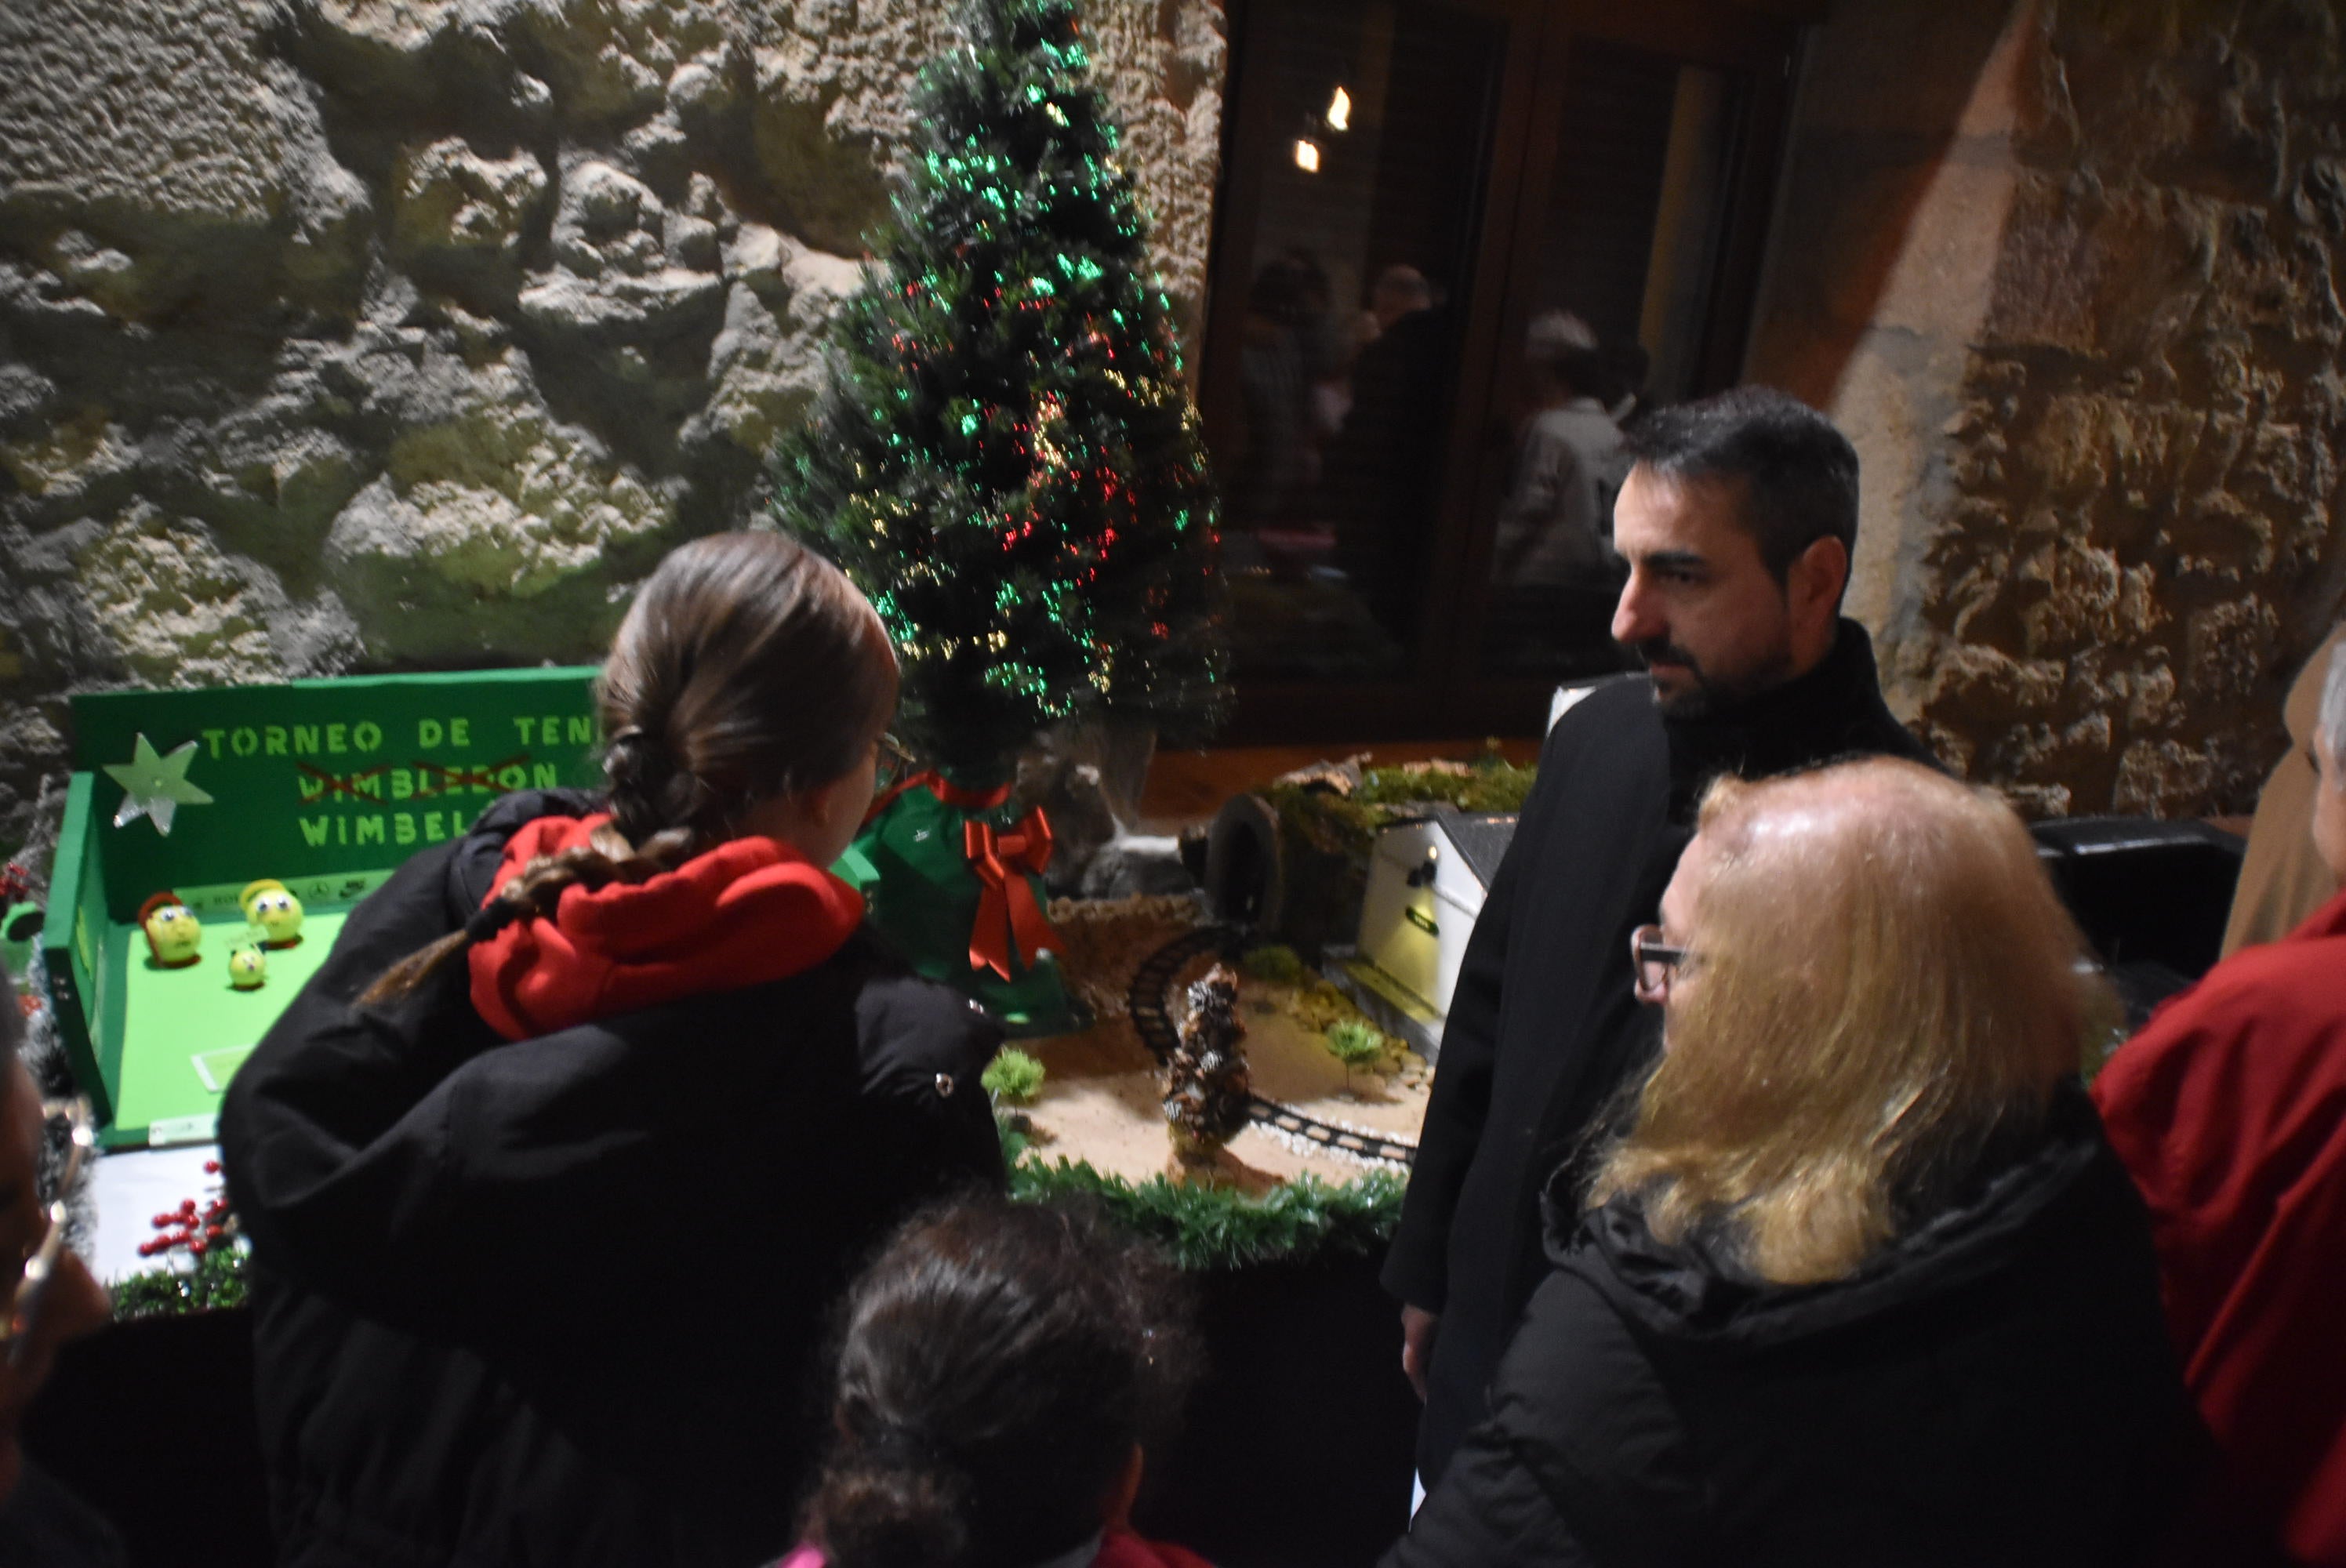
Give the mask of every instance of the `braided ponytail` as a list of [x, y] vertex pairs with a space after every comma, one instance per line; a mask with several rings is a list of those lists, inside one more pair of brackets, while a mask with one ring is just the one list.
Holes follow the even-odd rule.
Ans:
[[779, 533], [735, 533], [707, 537], [673, 551], [643, 585], [622, 623], [597, 687], [606, 740], [605, 766], [611, 818], [584, 845], [532, 861], [502, 887], [465, 927], [409, 955], [383, 973], [359, 999], [370, 1004], [408, 996], [454, 956], [517, 919], [554, 918], [564, 889], [640, 883], [734, 836], [760, 801], [831, 783], [853, 769], [892, 714], [898, 691], [895, 656], [872, 607], [837, 569]]
[[629, 724], [612, 734], [606, 745], [605, 771], [615, 826], [622, 838], [648, 840], [674, 824], [690, 824], [707, 816], [707, 791], [698, 779], [677, 767], [672, 757], [640, 728]]
[[573, 884], [593, 890], [616, 882], [634, 885], [682, 865], [703, 847], [688, 830], [678, 829], [655, 834], [640, 848], [631, 847], [608, 823], [596, 830], [586, 844], [530, 860], [517, 875], [509, 879], [463, 928], [415, 952], [386, 971], [358, 999], [367, 1004], [395, 1003], [411, 994], [452, 958], [474, 942], [487, 940], [515, 919], [554, 917], [563, 891]]

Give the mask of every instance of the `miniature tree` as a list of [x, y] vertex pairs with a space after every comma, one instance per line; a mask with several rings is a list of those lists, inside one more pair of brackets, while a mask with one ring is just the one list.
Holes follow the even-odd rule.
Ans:
[[[1114, 714], [1139, 718], [1172, 739], [1202, 739], [1228, 708], [1215, 509], [1197, 417], [1181, 374], [1166, 296], [1150, 273], [1145, 216], [1115, 155], [1119, 135], [1103, 95], [1087, 82], [1088, 56], [1073, 0], [962, 0], [966, 43], [923, 72], [913, 120], [917, 138], [861, 290], [839, 312], [830, 380], [807, 429], [783, 443], [777, 477], [780, 518], [834, 558], [871, 599], [897, 646], [903, 676], [900, 736], [934, 769], [930, 790], [906, 790], [868, 833], [891, 853], [867, 855], [874, 876], [927, 882], [913, 897], [875, 901], [872, 917], [925, 972], [962, 982], [1012, 1012], [1050, 1000], [1011, 993], [1035, 958], [1036, 930], [1012, 931], [1010, 964], [928, 917], [957, 884], [964, 929], [978, 894], [963, 867], [964, 824], [999, 829], [1017, 753], [1041, 728], [1072, 718]], [[1032, 876], [1049, 851], [1029, 832], [1010, 873]]]
[[1281, 944], [1267, 944], [1250, 949], [1240, 959], [1240, 970], [1250, 979], [1300, 989], [1309, 986], [1315, 976], [1292, 947]]
[[1241, 1047], [1246, 1029], [1237, 1012], [1237, 980], [1229, 967], [1218, 965], [1188, 988], [1186, 1012], [1178, 1031], [1178, 1042], [1166, 1063], [1163, 1108], [1177, 1154], [1188, 1162], [1208, 1158], [1248, 1123], [1251, 1105], [1250, 1077]]
[[1341, 1064], [1344, 1071], [1347, 1092], [1351, 1092], [1353, 1070], [1382, 1057], [1387, 1047], [1386, 1037], [1371, 1024], [1357, 1019], [1346, 1019], [1331, 1023], [1322, 1033], [1324, 1048]]
[[1045, 1067], [1035, 1057], [1015, 1048], [1003, 1048], [983, 1072], [980, 1083], [997, 1103], [1025, 1105], [1036, 1097], [1047, 1075]]

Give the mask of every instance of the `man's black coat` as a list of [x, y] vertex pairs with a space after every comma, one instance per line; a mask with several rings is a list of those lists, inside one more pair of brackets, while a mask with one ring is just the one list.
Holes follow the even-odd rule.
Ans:
[[1549, 736], [1518, 830], [1490, 890], [1459, 974], [1402, 1220], [1382, 1278], [1400, 1300], [1441, 1314], [1419, 1446], [1420, 1475], [1432, 1487], [1464, 1433], [1484, 1415], [1484, 1392], [1515, 1322], [1543, 1276], [1539, 1193], [1554, 1170], [1583, 1151], [1594, 1126], [1652, 1058], [1658, 1015], [1632, 996], [1628, 933], [1649, 921], [1688, 840], [1702, 789], [1722, 771], [1755, 779], [1859, 754], [1928, 757], [1882, 704], [1870, 644], [1862, 627], [1843, 620], [1833, 648], [1816, 668], [1729, 713], [1694, 721], [1662, 718], [1643, 677], [1600, 687], [1566, 714]]

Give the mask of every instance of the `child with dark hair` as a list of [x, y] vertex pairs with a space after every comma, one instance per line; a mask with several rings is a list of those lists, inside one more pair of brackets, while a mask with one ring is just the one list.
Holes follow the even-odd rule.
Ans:
[[598, 681], [608, 791], [523, 791], [493, 803], [467, 836], [414, 856], [348, 918], [331, 955], [232, 1082], [220, 1119], [230, 1190], [253, 1246], [258, 1411], [284, 1562], [295, 1563], [746, 1563], [771, 1557], [792, 1541], [792, 1504], [820, 1443], [811, 1390], [825, 1317], [857, 1264], [903, 1215], [952, 1185], [1002, 1182], [999, 1146], [978, 1077], [999, 1033], [957, 995], [913, 976], [862, 932], [862, 899], [829, 871], [866, 811], [898, 682], [892, 652], [873, 610], [834, 567], [780, 535], [744, 533], [705, 537], [671, 554], [636, 595]]
[[834, 1441], [807, 1512], [807, 1542], [781, 1568], [1206, 1568], [1192, 1553], [1133, 1534], [1127, 1517], [1142, 1476], [1144, 1438], [1168, 1425], [1195, 1371], [1198, 1356], [1179, 1278], [1154, 1251], [1116, 1236], [1086, 1210], [964, 1200], [910, 1223], [856, 1284], [847, 1303], [832, 1409]]

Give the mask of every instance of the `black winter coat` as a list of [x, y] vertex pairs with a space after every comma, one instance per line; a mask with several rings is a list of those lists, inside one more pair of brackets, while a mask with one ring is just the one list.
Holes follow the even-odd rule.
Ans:
[[461, 961], [394, 1008], [359, 1007], [352, 1000], [396, 959], [461, 926], [489, 890], [505, 840], [527, 820], [588, 809], [586, 797], [531, 792], [498, 801], [468, 837], [414, 857], [350, 916], [329, 959], [234, 1079], [220, 1120], [229, 1190], [253, 1245], [258, 1410], [283, 1562], [305, 1564], [754, 1563], [783, 1552], [820, 1432], [816, 1367], [827, 1314], [861, 1260], [907, 1207], [958, 1183], [1002, 1184], [998, 1142], [978, 1075], [999, 1040], [994, 1026], [958, 996], [907, 973], [860, 934], [821, 965], [786, 979], [695, 997], [512, 1044], [492, 1033], [472, 1008]]
[[1797, 1288], [1753, 1282], [1712, 1238], [1658, 1243], [1631, 1204], [1618, 1201], [1550, 1234], [1556, 1268], [1540, 1288], [1493, 1384], [1490, 1416], [1462, 1445], [1387, 1568], [1604, 1564], [1607, 1568], [2074, 1568], [2144, 1563], [2197, 1453], [2197, 1431], [2163, 1324], [2147, 1220], [2085, 1095], [2072, 1086], [2041, 1145], [1979, 1179], [1957, 1206], [1928, 1220], [1842, 1282]]
[[1542, 1278], [1540, 1191], [1552, 1172], [1590, 1148], [1594, 1126], [1653, 1058], [1659, 1012], [1635, 1000], [1627, 950], [1630, 932], [1649, 921], [1688, 840], [1702, 789], [1724, 771], [1756, 779], [1862, 753], [1929, 759], [1883, 705], [1865, 631], [1843, 620], [1835, 646], [1819, 667], [1719, 718], [1664, 719], [1643, 677], [1600, 687], [1558, 721], [1543, 749], [1536, 783], [1478, 919], [1460, 971], [1402, 1217], [1382, 1278], [1394, 1297], [1441, 1315], [1418, 1450], [1420, 1473], [1431, 1487], [1457, 1441], [1484, 1414], [1483, 1393], [1517, 1320]]

